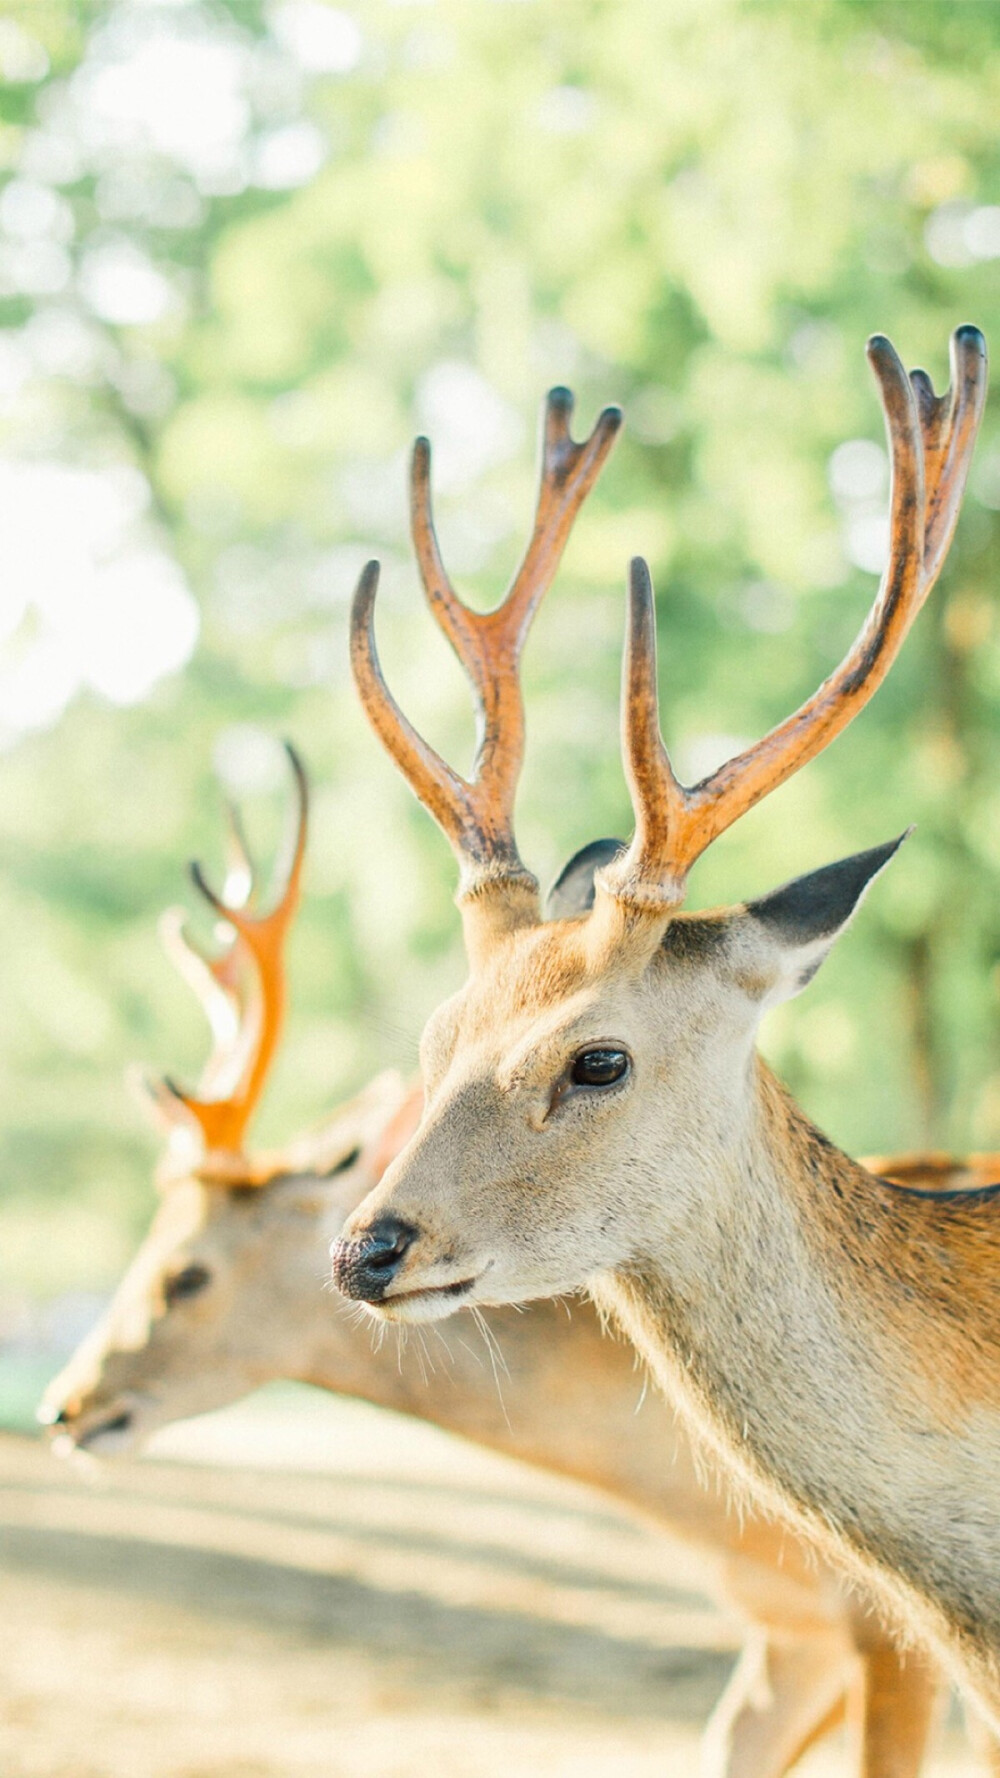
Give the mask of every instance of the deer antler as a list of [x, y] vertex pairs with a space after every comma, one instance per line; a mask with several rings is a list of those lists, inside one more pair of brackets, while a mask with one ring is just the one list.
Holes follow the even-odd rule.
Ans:
[[178, 1112], [198, 1127], [207, 1155], [239, 1156], [244, 1134], [258, 1102], [280, 1035], [285, 1006], [284, 944], [297, 907], [307, 833], [308, 785], [304, 767], [292, 745], [285, 743], [295, 782], [295, 804], [286, 857], [277, 869], [274, 903], [268, 914], [256, 914], [257, 881], [235, 810], [230, 810], [230, 865], [221, 895], [208, 885], [199, 864], [191, 864], [191, 875], [196, 886], [233, 935], [229, 948], [217, 959], [206, 958], [185, 932], [182, 917], [171, 911], [160, 925], [168, 953], [201, 1001], [214, 1037], [213, 1053], [202, 1075], [197, 1094], [187, 1094], [168, 1078], [150, 1087], [162, 1110], [171, 1118]]
[[[234, 1046], [238, 1040], [243, 1014], [242, 972], [240, 966], [240, 947], [231, 941], [218, 958], [207, 958], [188, 934], [186, 911], [176, 906], [165, 911], [159, 922], [159, 934], [164, 951], [201, 1004], [213, 1038], [213, 1053], [202, 1072], [200, 1090], [204, 1097], [212, 1097], [218, 1077], [230, 1071]], [[236, 807], [227, 806], [227, 866], [222, 898], [230, 907], [246, 906], [252, 891], [253, 869]]]
[[658, 711], [655, 615], [649, 570], [640, 558], [631, 563], [623, 681], [622, 746], [637, 828], [630, 848], [597, 879], [602, 894], [633, 908], [662, 913], [680, 904], [691, 865], [721, 832], [829, 744], [869, 700], [886, 675], [916, 615], [938, 576], [954, 531], [986, 395], [986, 347], [979, 330], [966, 325], [951, 336], [951, 388], [939, 399], [924, 371], [908, 377], [889, 340], [877, 335], [869, 341], [868, 356], [879, 387], [892, 457], [890, 548], [878, 595], [866, 622], [845, 660], [796, 713], [692, 789], [679, 783], [662, 740]]
[[554, 577], [576, 514], [599, 474], [622, 421], [618, 408], [605, 408], [588, 439], [578, 445], [569, 433], [574, 398], [567, 389], [555, 388], [547, 397], [543, 425], [540, 484], [533, 532], [522, 561], [500, 606], [483, 616], [472, 612], [458, 597], [444, 569], [433, 522], [430, 492], [430, 444], [422, 437], [415, 442], [411, 478], [411, 528], [422, 582], [431, 610], [473, 685], [477, 718], [477, 749], [472, 778], [462, 778], [424, 741], [403, 714], [386, 685], [376, 651], [373, 616], [380, 567], [373, 561], [363, 571], [355, 596], [352, 615], [351, 654], [354, 675], [368, 719], [402, 773], [448, 837], [460, 861], [462, 895], [478, 895], [487, 885], [518, 886], [534, 899], [538, 887], [520, 860], [513, 832], [513, 805], [523, 757], [524, 715], [518, 674], [521, 652], [533, 615]]

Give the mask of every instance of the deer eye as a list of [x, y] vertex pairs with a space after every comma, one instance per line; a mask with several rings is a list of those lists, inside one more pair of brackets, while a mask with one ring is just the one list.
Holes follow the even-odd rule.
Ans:
[[362, 1150], [360, 1146], [355, 1146], [333, 1165], [328, 1176], [332, 1177], [346, 1172], [353, 1168], [361, 1159]]
[[205, 1266], [198, 1263], [191, 1263], [166, 1281], [164, 1291], [166, 1303], [170, 1306], [177, 1302], [195, 1296], [207, 1286], [211, 1280], [211, 1273]]
[[608, 1087], [623, 1079], [630, 1067], [630, 1059], [626, 1051], [618, 1048], [602, 1046], [583, 1050], [574, 1059], [570, 1068], [570, 1081], [577, 1086], [595, 1088]]

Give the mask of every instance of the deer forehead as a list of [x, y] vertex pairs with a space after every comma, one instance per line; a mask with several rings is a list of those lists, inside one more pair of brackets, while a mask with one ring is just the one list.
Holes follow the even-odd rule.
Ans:
[[216, 1262], [239, 1257], [244, 1250], [256, 1244], [259, 1239], [263, 1192], [256, 1192], [246, 1203], [227, 1189], [192, 1178], [177, 1181], [166, 1188], [149, 1232], [131, 1271], [152, 1288], [184, 1258], [193, 1255]]
[[178, 1179], [165, 1187], [144, 1246], [153, 1256], [166, 1255], [202, 1234], [213, 1220], [215, 1208], [213, 1191], [194, 1177]]
[[435, 1012], [425, 1029], [423, 1044], [423, 1066], [447, 1066], [457, 1047], [496, 1057], [510, 1055], [532, 1035], [539, 1041], [551, 1040], [560, 1029], [586, 1020], [588, 1009], [599, 1004], [615, 986], [615, 972], [595, 971], [587, 955], [578, 922], [527, 929], [510, 935], [469, 979], [461, 990]]
[[482, 1017], [488, 1018], [490, 1005], [502, 1007], [506, 1017], [537, 1016], [583, 990], [593, 987], [597, 980], [587, 953], [584, 926], [578, 920], [522, 928], [509, 934], [472, 975], [467, 990], [473, 1003], [480, 1008]]
[[429, 1022], [422, 1046], [423, 1071], [432, 1093], [444, 1086], [486, 1080], [504, 1092], [539, 1084], [560, 1073], [573, 1053], [589, 1043], [616, 1041], [631, 1046], [673, 1047], [715, 1029], [743, 984], [737, 958], [732, 958], [724, 916], [678, 916], [660, 948], [640, 970], [628, 952], [595, 957], [587, 951], [585, 926], [579, 921], [561, 922], [513, 934], [501, 948]]
[[585, 987], [587, 980], [586, 962], [578, 932], [565, 933], [557, 927], [544, 926], [511, 933], [470, 977], [460, 990], [436, 1009], [426, 1024], [421, 1041], [421, 1070], [428, 1083], [447, 1072], [457, 1051], [497, 1056], [537, 1021], [556, 1017], [568, 998]]

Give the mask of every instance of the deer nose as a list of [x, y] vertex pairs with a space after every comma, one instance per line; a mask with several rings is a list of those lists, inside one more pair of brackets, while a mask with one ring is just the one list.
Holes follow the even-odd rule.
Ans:
[[330, 1251], [333, 1280], [342, 1293], [354, 1299], [375, 1303], [382, 1300], [389, 1285], [400, 1269], [407, 1253], [418, 1236], [418, 1229], [393, 1217], [384, 1217], [375, 1222], [364, 1236], [353, 1239], [339, 1239], [332, 1244]]
[[72, 1416], [67, 1406], [62, 1406], [56, 1409], [43, 1402], [36, 1410], [35, 1418], [39, 1424], [47, 1426], [63, 1426], [69, 1423]]

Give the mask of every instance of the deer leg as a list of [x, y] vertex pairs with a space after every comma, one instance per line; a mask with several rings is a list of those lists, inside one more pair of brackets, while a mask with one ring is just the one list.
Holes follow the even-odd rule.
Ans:
[[967, 1707], [966, 1712], [966, 1720], [969, 1739], [981, 1763], [984, 1773], [988, 1773], [991, 1778], [1000, 1778], [1000, 1740], [993, 1730], [977, 1713], [972, 1713]]
[[759, 1632], [750, 1636], [730, 1681], [706, 1727], [701, 1746], [700, 1778], [782, 1778], [804, 1751], [842, 1717], [846, 1692], [853, 1678], [854, 1658], [846, 1655], [843, 1635], [802, 1635], [793, 1643], [774, 1640]]
[[853, 1688], [849, 1713], [858, 1749], [860, 1778], [918, 1778], [942, 1689], [940, 1672], [932, 1660], [913, 1648], [903, 1654], [887, 1640], [879, 1640], [860, 1652], [860, 1683]]

